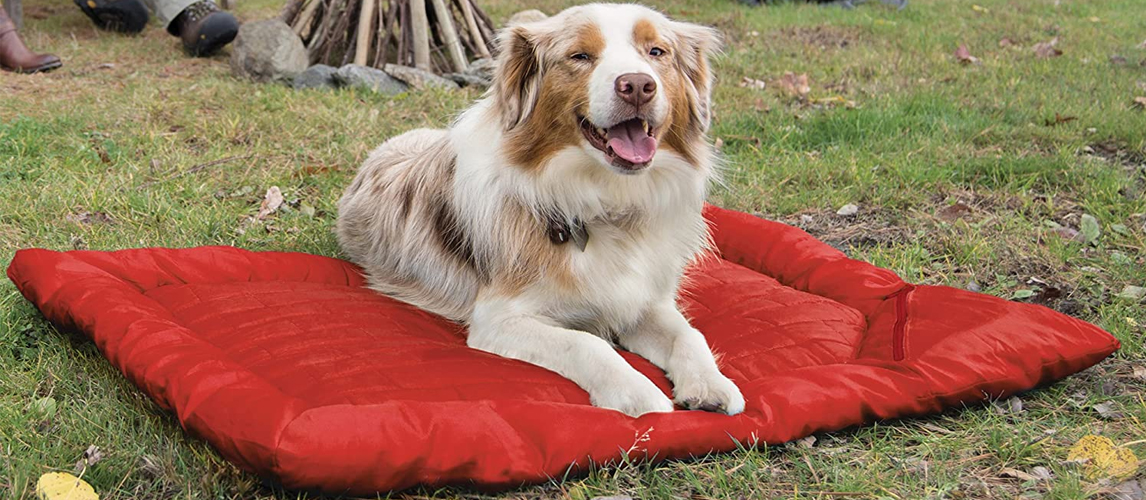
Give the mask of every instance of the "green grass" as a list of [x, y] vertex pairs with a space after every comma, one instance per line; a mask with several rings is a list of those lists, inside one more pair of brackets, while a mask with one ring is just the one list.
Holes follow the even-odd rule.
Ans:
[[[965, 287], [971, 282], [1003, 298], [1028, 289], [1038, 301], [1105, 327], [1125, 345], [1112, 360], [1063, 382], [1023, 395], [1024, 410], [1014, 414], [989, 406], [820, 435], [814, 446], [764, 446], [696, 460], [606, 467], [581, 478], [512, 491], [503, 498], [578, 498], [617, 494], [643, 498], [910, 498], [1093, 498], [1108, 485], [1087, 480], [1065, 461], [1067, 448], [1085, 433], [1104, 434], [1120, 444], [1146, 438], [1146, 391], [1132, 369], [1146, 365], [1146, 307], [1114, 296], [1126, 285], [1146, 285], [1146, 111], [1131, 104], [1146, 91], [1146, 23], [1140, 0], [979, 2], [917, 0], [901, 12], [873, 4], [850, 10], [787, 3], [752, 9], [728, 0], [651, 1], [675, 17], [716, 25], [729, 41], [719, 60], [713, 136], [721, 140], [729, 171], [713, 202], [794, 223], [857, 257], [893, 269], [910, 281]], [[299, 92], [232, 79], [225, 55], [206, 60], [184, 58], [175, 39], [154, 26], [136, 38], [98, 32], [67, 0], [33, 0], [23, 35], [30, 46], [62, 55], [65, 68], [44, 76], [0, 75], [0, 263], [6, 264], [18, 248], [90, 249], [221, 244], [338, 255], [332, 230], [337, 196], [367, 152], [389, 135], [418, 126], [441, 126], [478, 95], [472, 91], [383, 97], [355, 92]], [[50, 470], [70, 470], [88, 444], [100, 445], [106, 457], [84, 474], [104, 498], [303, 498], [266, 488], [255, 478], [236, 470], [133, 387], [81, 335], [54, 329], [4, 280], [0, 292], [0, 498], [32, 498], [35, 478]], [[271, 184], [316, 212], [286, 209], [264, 226], [242, 226]], [[782, 93], [774, 82], [786, 71], [809, 74], [812, 100], [839, 96], [855, 103], [855, 109], [803, 103]], [[1103, 234], [1093, 245], [1060, 238], [1048, 223], [1079, 229], [1082, 214], [1096, 216]], [[272, 16], [279, 1], [239, 1], [239, 17], [250, 20]], [[1028, 471], [1039, 465], [1051, 469], [1053, 480], [1033, 483], [1000, 475], [1005, 467]], [[485, 0], [496, 20], [533, 4], [525, 0]], [[1031, 46], [1058, 36], [1062, 57], [1036, 59]], [[413, 491], [412, 496], [485, 498], [471, 490]], [[982, 64], [959, 65], [951, 53], [963, 42]], [[946, 220], [940, 211], [957, 202], [972, 207], [962, 219]], [[1092, 407], [1110, 401], [1125, 417], [1106, 421]], [[765, 91], [737, 86], [744, 76], [769, 81]], [[847, 202], [861, 206], [854, 219], [834, 215]], [[75, 217], [82, 212], [107, 214], [85, 223]], [[549, 12], [573, 1], [545, 2]], [[1057, 114], [1074, 120], [1051, 126]], [[1146, 444], [1130, 446], [1146, 457]], [[999, 47], [1004, 36], [1018, 46]]]

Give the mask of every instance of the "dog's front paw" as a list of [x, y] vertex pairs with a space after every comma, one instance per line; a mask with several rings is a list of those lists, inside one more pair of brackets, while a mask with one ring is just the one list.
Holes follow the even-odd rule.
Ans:
[[633, 417], [637, 417], [647, 413], [662, 412], [672, 412], [674, 408], [673, 402], [668, 399], [654, 383], [638, 373], [632, 382], [616, 384], [598, 391], [590, 391], [591, 402], [595, 406], [617, 410]]
[[689, 373], [682, 377], [674, 378], [677, 382], [674, 388], [674, 401], [684, 407], [691, 410], [696, 409], [733, 415], [741, 413], [745, 407], [745, 400], [737, 386], [729, 379], [719, 372]]

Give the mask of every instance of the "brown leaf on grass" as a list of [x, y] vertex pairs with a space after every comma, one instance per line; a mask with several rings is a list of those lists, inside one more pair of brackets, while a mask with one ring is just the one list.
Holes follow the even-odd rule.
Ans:
[[970, 54], [970, 52], [966, 44], [962, 44], [955, 50], [954, 54], [955, 58], [962, 64], [979, 64], [981, 61], [976, 57]]
[[1038, 58], [1047, 58], [1061, 56], [1063, 52], [1056, 47], [1058, 43], [1059, 39], [1057, 36], [1046, 42], [1041, 42], [1034, 45], [1033, 50]]
[[284, 201], [280, 188], [273, 186], [268, 189], [262, 202], [258, 213], [255, 218], [259, 220], [264, 220], [271, 214], [277, 211]]
[[1060, 114], [1056, 112], [1053, 119], [1049, 118], [1045, 119], [1045, 125], [1051, 127], [1077, 120], [1077, 117], [1073, 116], [1065, 116]]
[[1017, 469], [1008, 467], [1003, 469], [999, 472], [999, 477], [1008, 477], [1018, 479], [1021, 481], [1036, 481], [1039, 479], [1032, 475]]
[[1146, 380], [1146, 366], [1134, 366], [1132, 373], [1135, 378], [1142, 380]]
[[762, 112], [767, 113], [771, 112], [770, 106], [766, 105], [762, 98], [757, 98], [754, 102], [754, 109], [758, 112]]
[[1139, 108], [1146, 109], [1146, 96], [1142, 96], [1140, 97], [1135, 97], [1133, 100], [1134, 105]]
[[969, 206], [961, 202], [956, 202], [937, 211], [937, 216], [941, 219], [947, 221], [952, 221], [960, 219], [972, 212], [972, 208]]
[[1127, 58], [1123, 56], [1118, 54], [1114, 54], [1109, 57], [1110, 63], [1117, 66], [1122, 66], [1127, 64], [1128, 62]]
[[1010, 37], [1004, 37], [999, 40], [998, 45], [1000, 48], [1004, 48], [1017, 45]]
[[777, 80], [776, 85], [787, 94], [804, 100], [811, 91], [808, 75], [804, 73], [797, 75], [791, 72], [786, 72]]

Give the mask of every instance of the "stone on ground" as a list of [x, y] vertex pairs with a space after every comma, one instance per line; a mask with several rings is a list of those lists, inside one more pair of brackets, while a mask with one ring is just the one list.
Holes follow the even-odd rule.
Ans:
[[231, 63], [232, 73], [237, 76], [247, 78], [257, 82], [288, 82], [307, 68], [309, 62], [306, 49], [299, 38], [288, 25], [276, 18], [242, 24], [232, 47]]

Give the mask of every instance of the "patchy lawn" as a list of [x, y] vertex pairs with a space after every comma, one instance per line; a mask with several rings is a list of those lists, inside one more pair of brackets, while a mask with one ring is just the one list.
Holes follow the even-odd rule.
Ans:
[[[1097, 498], [1112, 490], [1113, 483], [1088, 480], [1066, 460], [1068, 448], [1085, 434], [1102, 434], [1146, 457], [1146, 311], [1141, 300], [1118, 297], [1127, 286], [1146, 286], [1146, 111], [1133, 102], [1146, 94], [1146, 21], [1140, 0], [914, 1], [902, 12], [871, 2], [852, 11], [793, 3], [750, 9], [731, 0], [650, 1], [673, 16], [718, 26], [727, 36], [727, 51], [718, 61], [714, 133], [727, 159], [726, 182], [713, 201], [798, 225], [855, 257], [889, 267], [910, 281], [970, 288], [1017, 300], [1037, 302], [1103, 326], [1125, 344], [1116, 356], [1092, 370], [1011, 401], [817, 436], [817, 440], [655, 465], [625, 464], [562, 483], [523, 488], [503, 498], [586, 498], [627, 494], [635, 498]], [[250, 84], [230, 78], [226, 57], [185, 59], [175, 39], [153, 26], [136, 38], [100, 32], [67, 0], [30, 0], [23, 36], [31, 47], [63, 56], [65, 68], [43, 76], [0, 75], [0, 264], [24, 247], [107, 249], [218, 244], [338, 255], [332, 230], [337, 197], [366, 153], [386, 137], [416, 126], [441, 126], [478, 95], [474, 92], [413, 94], [391, 99], [352, 91], [316, 92]], [[50, 470], [69, 470], [89, 445], [99, 445], [104, 458], [83, 475], [105, 499], [190, 498], [296, 498], [304, 495], [272, 491], [230, 465], [127, 383], [84, 337], [54, 329], [4, 280], [0, 288], [0, 497], [32, 498], [35, 478]], [[244, 224], [269, 186], [281, 186], [288, 205], [263, 224]], [[274, 15], [279, 1], [239, 1], [238, 14], [247, 21]], [[543, 1], [485, 0], [496, 20]], [[472, 491], [411, 491], [413, 497], [487, 498]], [[857, 206], [854, 216], [836, 214], [848, 203]], [[549, 12], [574, 2], [543, 2]]]

